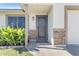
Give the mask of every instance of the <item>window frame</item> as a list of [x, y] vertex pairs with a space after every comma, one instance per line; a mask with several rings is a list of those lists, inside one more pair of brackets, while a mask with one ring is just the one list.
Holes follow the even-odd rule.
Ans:
[[[17, 17], [17, 29], [18, 27], [18, 17], [25, 17], [25, 15], [23, 14], [9, 14], [7, 15], [6, 16], [7, 20], [6, 21], [6, 25], [8, 28], [8, 17], [10, 16]], [[25, 23], [24, 22], [24, 24], [25, 24]]]

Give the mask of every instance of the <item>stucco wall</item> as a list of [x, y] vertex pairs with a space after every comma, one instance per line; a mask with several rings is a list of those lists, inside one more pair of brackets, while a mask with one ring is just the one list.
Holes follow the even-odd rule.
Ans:
[[37, 37], [36, 24], [36, 18], [35, 14], [29, 14], [29, 39], [35, 39]]
[[5, 14], [0, 14], [0, 27], [5, 27], [6, 25], [6, 19]]
[[32, 14], [30, 14], [29, 17], [29, 30], [36, 30], [36, 16]]
[[51, 5], [53, 5], [53, 28], [64, 28], [64, 13], [65, 15], [64, 8], [65, 10], [64, 6], [79, 6], [79, 3], [56, 3]]
[[52, 7], [48, 14], [48, 41], [53, 44], [53, 7]]
[[58, 4], [60, 3], [56, 4], [53, 4], [53, 28], [64, 28], [64, 4]]

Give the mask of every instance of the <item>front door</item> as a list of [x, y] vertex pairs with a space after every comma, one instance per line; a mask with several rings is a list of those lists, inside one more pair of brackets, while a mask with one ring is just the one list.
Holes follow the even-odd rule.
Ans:
[[47, 16], [35, 16], [37, 17], [36, 21], [37, 19], [37, 31], [38, 33], [37, 42], [47, 42], [47, 35], [48, 37], [47, 32], [48, 23], [47, 20]]

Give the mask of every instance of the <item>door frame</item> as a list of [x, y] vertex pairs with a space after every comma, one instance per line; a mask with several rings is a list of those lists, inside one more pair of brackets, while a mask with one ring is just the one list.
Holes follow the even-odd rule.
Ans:
[[66, 5], [68, 6], [65, 6], [64, 11], [65, 15], [64, 13], [64, 23], [65, 35], [65, 43], [67, 46], [68, 42], [68, 10], [74, 11], [75, 10], [79, 10], [79, 6], [75, 5], [77, 6], [72, 5], [74, 6], [70, 5]]
[[[37, 38], [35, 39], [39, 39], [38, 36], [39, 38], [38, 31], [38, 17], [46, 17], [47, 25], [46, 33], [47, 33], [46, 35], [45, 33], [46, 37], [46, 38], [48, 42], [48, 15], [36, 15], [36, 28], [37, 34]], [[38, 40], [36, 40], [36, 41], [37, 41]]]

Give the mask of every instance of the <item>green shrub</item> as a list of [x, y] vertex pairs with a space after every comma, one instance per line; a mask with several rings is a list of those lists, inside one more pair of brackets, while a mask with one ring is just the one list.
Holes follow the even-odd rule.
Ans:
[[24, 42], [25, 38], [25, 33], [24, 28], [18, 28], [14, 29], [16, 28], [6, 27], [8, 28], [0, 28], [0, 46], [7, 46], [5, 45], [9, 46], [13, 46], [14, 44], [14, 46], [19, 45], [24, 45], [25, 40]]

